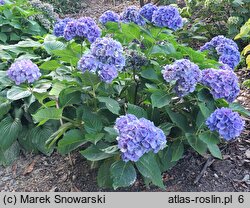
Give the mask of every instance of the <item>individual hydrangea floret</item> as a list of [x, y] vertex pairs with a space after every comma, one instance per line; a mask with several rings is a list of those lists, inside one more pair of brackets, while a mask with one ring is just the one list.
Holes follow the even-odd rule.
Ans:
[[118, 147], [122, 154], [122, 158], [125, 162], [132, 161], [136, 162], [146, 153], [152, 151], [155, 153], [157, 153], [166, 146], [166, 137], [161, 129], [155, 126], [154, 123], [144, 118], [138, 118], [131, 114], [127, 114], [127, 115], [119, 117], [116, 121], [115, 128], [118, 132], [119, 136], [117, 138], [118, 143]]
[[40, 78], [41, 74], [39, 69], [37, 65], [32, 62], [33, 61], [26, 59], [22, 59], [24, 60], [19, 60], [12, 64], [10, 68], [8, 69], [7, 73], [8, 77], [16, 83], [16, 85], [20, 85], [20, 84], [25, 82], [32, 83]]
[[244, 125], [245, 123], [237, 112], [233, 112], [231, 109], [227, 108], [222, 108], [215, 110], [215, 112], [211, 114], [209, 118], [207, 119], [206, 124], [211, 131], [217, 131], [221, 137], [228, 141], [235, 138], [239, 136], [244, 128]]
[[87, 54], [83, 56], [78, 63], [78, 67], [83, 73], [88, 70], [88, 71], [95, 72], [97, 71], [98, 67], [98, 62], [94, 56], [90, 54]]
[[181, 17], [177, 8], [172, 6], [161, 6], [153, 13], [152, 20], [153, 24], [154, 24], [159, 27], [167, 27], [175, 31], [175, 30], [179, 29], [183, 26], [183, 22], [182, 17]]
[[195, 64], [186, 59], [176, 60], [172, 65], [166, 65], [162, 71], [163, 76], [166, 82], [173, 83], [174, 83], [175, 87], [174, 88], [174, 92], [178, 94], [177, 95], [181, 97], [186, 95], [194, 91], [197, 83], [201, 80], [201, 72], [198, 66]]
[[98, 38], [91, 46], [91, 54], [96, 57], [96, 59], [100, 62], [104, 64], [114, 65], [119, 71], [122, 70], [125, 65], [125, 58], [123, 54], [123, 48], [120, 42], [117, 41], [111, 38], [103, 37], [105, 38]]
[[152, 21], [152, 16], [154, 12], [155, 11], [157, 10], [157, 6], [152, 4], [153, 3], [150, 3], [145, 5], [140, 9], [139, 13], [141, 16], [145, 18], [150, 22]]
[[105, 64], [101, 64], [100, 63], [99, 68], [98, 74], [102, 81], [107, 82], [105, 83], [110, 83], [118, 76], [118, 72], [115, 66], [113, 65]]
[[66, 19], [58, 20], [54, 26], [54, 35], [57, 37], [62, 37], [64, 35], [64, 31], [67, 24], [69, 22], [73, 21], [73, 19], [71, 18], [64, 18]]
[[202, 78], [201, 83], [209, 88], [211, 93], [215, 99], [219, 99], [222, 98], [228, 101], [229, 102], [233, 102], [239, 94], [240, 90], [238, 82], [238, 79], [235, 73], [231, 70], [223, 70], [211, 69], [207, 69], [202, 71]]
[[112, 11], [109, 10], [105, 12], [100, 16], [99, 21], [100, 23], [104, 25], [108, 22], [119, 22], [120, 18], [120, 16], [116, 13]]
[[139, 13], [138, 8], [134, 6], [129, 6], [131, 7], [126, 8], [124, 12], [121, 14], [121, 18], [122, 22], [127, 23], [133, 22], [134, 23], [141, 26], [145, 25], [146, 23], [142, 16]]
[[210, 50], [215, 50], [219, 56], [219, 61], [224, 64], [227, 64], [232, 70], [239, 64], [240, 60], [240, 54], [239, 49], [236, 43], [232, 40], [220, 35], [215, 37], [210, 41], [200, 48], [201, 51]]

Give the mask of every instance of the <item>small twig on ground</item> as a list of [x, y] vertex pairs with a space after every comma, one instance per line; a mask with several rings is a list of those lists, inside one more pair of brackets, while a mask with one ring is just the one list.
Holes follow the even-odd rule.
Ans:
[[207, 168], [211, 165], [212, 165], [212, 163], [216, 160], [211, 157], [209, 157], [206, 162], [203, 168], [199, 174], [194, 181], [195, 184], [197, 184], [204, 174]]

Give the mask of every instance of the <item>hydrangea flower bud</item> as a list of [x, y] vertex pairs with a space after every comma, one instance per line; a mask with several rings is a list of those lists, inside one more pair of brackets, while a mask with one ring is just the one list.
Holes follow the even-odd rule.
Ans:
[[201, 80], [201, 72], [198, 66], [195, 64], [186, 59], [176, 60], [172, 65], [166, 65], [162, 71], [163, 76], [166, 82], [170, 82], [169, 83], [173, 82], [175, 83], [174, 92], [178, 94], [177, 95], [181, 97], [186, 95], [194, 91], [197, 83]]
[[145, 153], [152, 151], [155, 153], [157, 153], [166, 146], [166, 137], [161, 129], [157, 128], [154, 123], [144, 118], [139, 119], [133, 115], [129, 114], [124, 116], [120, 116], [116, 121], [115, 128], [118, 131], [119, 135], [117, 138], [118, 143], [118, 147], [122, 154], [122, 158], [125, 162], [129, 161], [133, 161], [135, 162], [139, 160]]
[[37, 65], [32, 62], [31, 60], [25, 59], [23, 60], [19, 60], [12, 64], [10, 68], [8, 69], [7, 73], [8, 77], [16, 83], [16, 85], [20, 85], [20, 84], [25, 82], [32, 83], [40, 78], [41, 74], [39, 69]]
[[239, 136], [244, 128], [244, 125], [245, 123], [237, 112], [233, 112], [231, 109], [227, 108], [222, 108], [215, 110], [215, 112], [211, 114], [209, 118], [207, 119], [206, 124], [211, 131], [217, 131], [221, 137], [228, 141], [235, 138]]

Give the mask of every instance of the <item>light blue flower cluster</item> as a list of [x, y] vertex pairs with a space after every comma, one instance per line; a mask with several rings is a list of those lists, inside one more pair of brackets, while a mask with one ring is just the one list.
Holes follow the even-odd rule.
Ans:
[[70, 22], [74, 20], [75, 19], [69, 18], [64, 18], [66, 19], [58, 20], [54, 26], [54, 35], [58, 37], [63, 37], [65, 28], [68, 22]]
[[108, 22], [119, 22], [120, 18], [119, 14], [116, 13], [112, 11], [109, 10], [105, 12], [100, 16], [99, 21], [100, 23], [104, 25]]
[[16, 85], [19, 85], [27, 81], [29, 83], [33, 83], [34, 81], [39, 79], [41, 75], [40, 70], [37, 65], [32, 62], [31, 60], [25, 59], [23, 60], [21, 60], [17, 61], [11, 65], [7, 72], [8, 77], [16, 83]]
[[87, 70], [93, 72], [98, 72], [98, 74], [102, 80], [108, 83], [109, 83], [118, 76], [118, 71], [120, 71], [124, 68], [125, 64], [125, 57], [123, 54], [123, 48], [121, 44], [117, 41], [116, 41], [111, 38], [103, 37], [105, 38], [99, 38], [91, 45], [91, 49], [90, 54], [88, 54], [84, 55], [78, 63], [78, 68], [84, 72]]
[[145, 5], [140, 9], [139, 14], [145, 18], [150, 22], [152, 21], [152, 17], [154, 12], [155, 11], [157, 10], [157, 6], [156, 6], [151, 3]]
[[88, 17], [81, 17], [83, 18], [76, 19], [66, 18], [57, 22], [54, 27], [54, 32], [55, 36], [59, 37], [63, 37], [68, 41], [73, 39], [74, 38], [78, 37], [85, 38], [91, 43], [92, 43], [98, 38], [101, 36], [101, 31], [100, 29], [92, 18]]
[[186, 59], [176, 60], [173, 64], [169, 65], [166, 65], [162, 71], [163, 76], [166, 82], [170, 83], [174, 83], [175, 87], [174, 88], [174, 92], [178, 94], [177, 95], [181, 97], [186, 95], [194, 91], [197, 84], [201, 79], [201, 71], [197, 65], [193, 63]]
[[202, 78], [201, 83], [209, 88], [211, 93], [215, 99], [218, 99], [223, 98], [229, 102], [233, 102], [239, 94], [240, 90], [238, 82], [238, 79], [235, 73], [231, 70], [223, 70], [211, 69], [207, 69], [202, 71]]
[[212, 113], [208, 119], [207, 118], [206, 124], [212, 132], [213, 131], [217, 131], [221, 137], [228, 141], [235, 138], [239, 136], [244, 128], [244, 125], [245, 123], [237, 112], [233, 112], [231, 109], [227, 108], [219, 108], [221, 109], [217, 109], [214, 113]]
[[135, 116], [131, 114], [124, 115], [126, 116], [121, 116], [116, 120], [115, 127], [119, 134], [117, 138], [118, 143], [118, 147], [122, 154], [122, 158], [125, 162], [129, 161], [133, 161], [135, 162], [139, 160], [145, 153], [152, 151], [155, 153], [157, 153], [166, 146], [166, 137], [161, 129], [155, 127], [154, 123], [144, 118], [139, 119]]
[[138, 25], [142, 26], [146, 24], [145, 20], [143, 18], [140, 14], [138, 8], [134, 6], [129, 6], [131, 7], [126, 8], [124, 12], [120, 15], [121, 17], [121, 21], [125, 23], [129, 23], [132, 22]]
[[211, 50], [215, 49], [217, 53], [219, 56], [219, 61], [223, 64], [227, 64], [231, 69], [232, 70], [239, 64], [240, 60], [240, 54], [239, 49], [236, 43], [232, 40], [220, 35], [215, 37], [210, 41], [208, 42], [203, 46], [202, 46], [200, 50], [203, 51], [207, 50]]
[[152, 19], [152, 23], [159, 27], [167, 27], [175, 31], [183, 26], [183, 22], [182, 18], [179, 13], [178, 9], [172, 6], [159, 6], [157, 10], [153, 12]]

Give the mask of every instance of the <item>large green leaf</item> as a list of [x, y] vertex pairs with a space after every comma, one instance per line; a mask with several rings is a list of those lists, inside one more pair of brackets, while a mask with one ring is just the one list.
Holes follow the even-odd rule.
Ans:
[[116, 189], [120, 187], [126, 187], [132, 185], [136, 180], [136, 171], [132, 163], [130, 162], [125, 162], [121, 160], [120, 160], [111, 165], [110, 171], [111, 173], [111, 177], [113, 181], [113, 188]]
[[86, 134], [85, 136], [85, 140], [94, 144], [98, 144], [96, 143], [101, 140], [105, 135], [104, 133], [99, 133], [95, 134]]
[[190, 144], [190, 146], [200, 154], [202, 155], [207, 151], [207, 147], [206, 143], [203, 142], [200, 138], [193, 134], [186, 133], [185, 135], [189, 144]]
[[97, 182], [99, 187], [108, 188], [112, 188], [113, 181], [112, 180], [110, 170], [111, 166], [114, 162], [114, 160], [115, 159], [112, 158], [104, 160], [98, 171], [97, 180]]
[[10, 102], [6, 99], [2, 97], [0, 97], [0, 119], [6, 114], [8, 113], [11, 107]]
[[101, 129], [102, 131], [103, 125], [101, 119], [98, 115], [90, 112], [86, 112], [88, 113], [83, 113], [83, 115], [84, 127], [87, 132], [87, 133], [91, 134], [96, 133], [100, 133]]
[[36, 113], [32, 115], [36, 122], [40, 122], [44, 123], [49, 120], [51, 119], [54, 120], [60, 120], [62, 117], [62, 109], [58, 109], [54, 107], [50, 107], [50, 108], [41, 109], [36, 112]]
[[7, 91], [7, 98], [11, 100], [17, 100], [27, 97], [31, 95], [31, 91], [30, 91], [26, 88], [24, 88], [16, 86], [12, 86], [12, 88]]
[[154, 107], [158, 108], [161, 108], [169, 104], [171, 100], [171, 96], [165, 92], [161, 91], [156, 91], [158, 92], [154, 92], [151, 96], [152, 103], [153, 109]]
[[244, 116], [246, 116], [250, 117], [250, 111], [246, 109], [238, 103], [230, 103], [229, 106], [229, 108], [233, 110], [234, 111], [238, 112]]
[[148, 153], [141, 157], [139, 161], [136, 162], [136, 166], [141, 174], [146, 178], [150, 179], [154, 185], [161, 187], [163, 189], [165, 189], [165, 187], [163, 183], [160, 169], [158, 164], [155, 158], [153, 153]]
[[172, 161], [172, 156], [173, 152], [172, 151], [171, 146], [167, 146], [169, 147], [164, 148], [164, 150], [160, 151], [158, 155], [160, 160], [161, 168], [161, 172], [164, 172], [170, 169], [177, 163], [176, 161]]
[[81, 92], [76, 90], [76, 89], [71, 88], [67, 88], [65, 89], [64, 89], [60, 92], [59, 97], [59, 103], [61, 107], [63, 107], [68, 106], [73, 104], [77, 104], [81, 103], [81, 94], [82, 94]]
[[175, 53], [176, 51], [174, 47], [171, 43], [167, 43], [169, 44], [161, 45], [154, 45], [151, 50], [150, 53], [150, 55], [165, 55]]
[[184, 146], [182, 141], [180, 140], [176, 140], [176, 142], [175, 140], [171, 146], [172, 156], [172, 161], [178, 161], [183, 156], [184, 150]]
[[93, 161], [97, 161], [105, 159], [113, 156], [115, 154], [112, 154], [106, 153], [98, 148], [94, 145], [89, 146], [91, 147], [86, 148], [88, 149], [79, 152], [88, 160]]
[[19, 142], [14, 142], [8, 149], [4, 151], [0, 149], [0, 165], [8, 166], [12, 164], [18, 157], [20, 152], [20, 147], [18, 143]]
[[8, 149], [17, 139], [22, 129], [21, 121], [18, 118], [14, 119], [9, 116], [5, 118], [0, 122], [0, 148], [4, 151]]
[[57, 68], [61, 66], [59, 62], [55, 60], [49, 60], [51, 61], [47, 61], [40, 65], [39, 68], [45, 70], [53, 71], [57, 69]]
[[127, 112], [128, 114], [132, 114], [136, 116], [138, 118], [147, 118], [147, 112], [142, 108], [138, 106], [128, 103], [128, 107]]
[[57, 148], [59, 153], [63, 155], [67, 154], [74, 150], [80, 146], [86, 143], [86, 141], [83, 134], [80, 130], [76, 129], [72, 129], [65, 133], [65, 134], [62, 139], [58, 142], [58, 148]]
[[119, 103], [115, 100], [111, 98], [107, 97], [98, 97], [98, 100], [101, 102], [105, 103], [106, 106], [109, 111], [113, 113], [113, 114], [120, 115], [119, 113], [120, 109]]
[[215, 134], [209, 131], [205, 131], [207, 132], [204, 132], [200, 134], [199, 133], [199, 138], [204, 142], [206, 143], [209, 150], [212, 155], [217, 158], [222, 159], [221, 151], [220, 150], [217, 144], [221, 143], [220, 142], [220, 138]]
[[185, 132], [189, 132], [193, 130], [192, 129], [189, 125], [188, 119], [183, 115], [179, 113], [172, 111], [170, 108], [166, 107], [166, 111], [168, 114], [173, 123]]

